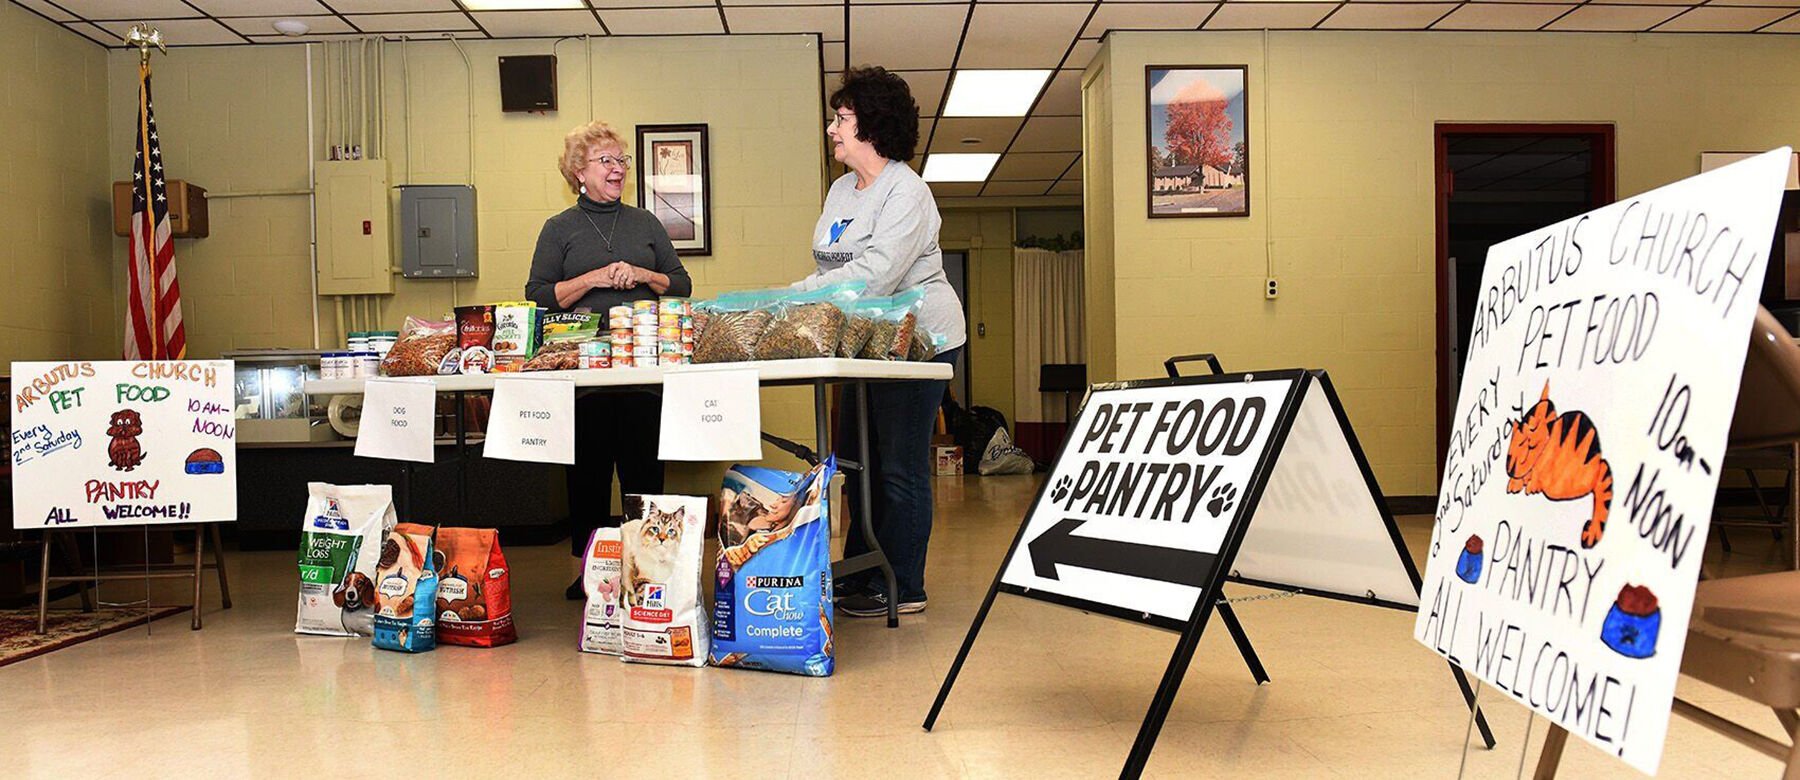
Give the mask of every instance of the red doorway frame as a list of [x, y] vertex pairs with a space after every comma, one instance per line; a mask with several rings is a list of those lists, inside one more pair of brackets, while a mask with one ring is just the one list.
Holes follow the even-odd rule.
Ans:
[[1436, 453], [1437, 477], [1441, 482], [1443, 465], [1447, 457], [1454, 388], [1446, 387], [1444, 380], [1448, 374], [1453, 323], [1449, 322], [1449, 266], [1447, 232], [1448, 228], [1448, 200], [1454, 189], [1454, 182], [1447, 165], [1447, 143], [1450, 136], [1464, 135], [1581, 136], [1593, 141], [1595, 189], [1589, 205], [1590, 210], [1610, 204], [1616, 200], [1615, 125], [1607, 123], [1438, 123], [1434, 127], [1434, 193], [1436, 217], [1435, 310], [1436, 334]]

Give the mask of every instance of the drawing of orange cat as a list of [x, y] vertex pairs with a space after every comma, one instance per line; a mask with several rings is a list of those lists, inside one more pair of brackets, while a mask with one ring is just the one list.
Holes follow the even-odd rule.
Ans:
[[1609, 464], [1601, 455], [1601, 444], [1593, 420], [1582, 411], [1569, 411], [1559, 415], [1549, 397], [1549, 385], [1546, 381], [1540, 400], [1511, 424], [1512, 436], [1507, 455], [1508, 493], [1541, 494], [1552, 501], [1569, 501], [1593, 496], [1593, 514], [1581, 531], [1580, 540], [1583, 548], [1593, 548], [1602, 538], [1613, 495], [1613, 475]]

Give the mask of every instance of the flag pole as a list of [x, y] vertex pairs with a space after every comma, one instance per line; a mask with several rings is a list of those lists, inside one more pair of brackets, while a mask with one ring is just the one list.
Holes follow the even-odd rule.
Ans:
[[[160, 278], [156, 270], [155, 225], [151, 215], [155, 213], [152, 207], [145, 212], [145, 219], [151, 222], [143, 232], [144, 256], [149, 258], [149, 278], [146, 283], [150, 291], [147, 329], [150, 333], [151, 359], [162, 359], [161, 348]], [[153, 47], [166, 55], [167, 50], [161, 31], [147, 22], [140, 22], [129, 28], [125, 40], [127, 45], [136, 46], [140, 52], [140, 103], [139, 108], [140, 134], [148, 132], [141, 122], [147, 110], [146, 86], [150, 69], [151, 51]], [[149, 170], [152, 161], [146, 156], [141, 162], [146, 176], [153, 175]], [[139, 149], [146, 148], [145, 142], [140, 141]]]

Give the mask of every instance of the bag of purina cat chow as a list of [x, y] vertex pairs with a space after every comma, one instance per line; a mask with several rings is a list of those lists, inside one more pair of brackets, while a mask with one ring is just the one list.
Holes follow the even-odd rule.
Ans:
[[707, 502], [705, 497], [654, 495], [627, 495], [622, 503], [627, 521], [622, 525], [621, 594], [625, 604], [622, 625], [623, 661], [703, 666], [707, 659], [708, 631], [701, 601]]
[[830, 549], [829, 486], [836, 469], [835, 457], [828, 457], [821, 465], [804, 474], [738, 465], [727, 471], [721, 493], [720, 550], [716, 566], [711, 662], [716, 666], [749, 668], [828, 677], [834, 670]]
[[298, 555], [299, 595], [295, 633], [346, 636], [371, 635], [377, 563], [383, 541], [396, 522], [391, 485], [362, 485], [340, 486], [317, 482], [308, 484], [309, 496]]

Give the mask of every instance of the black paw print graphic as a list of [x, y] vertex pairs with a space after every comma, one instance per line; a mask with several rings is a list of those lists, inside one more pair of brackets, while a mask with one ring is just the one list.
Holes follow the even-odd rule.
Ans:
[[1212, 499], [1206, 506], [1207, 511], [1216, 519], [1233, 508], [1237, 497], [1237, 492], [1235, 486], [1228, 484], [1214, 490]]
[[1072, 484], [1072, 480], [1069, 476], [1065, 476], [1055, 483], [1051, 496], [1054, 502], [1061, 502], [1069, 495], [1069, 489]]

